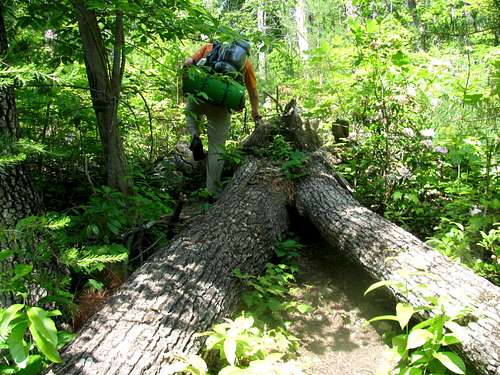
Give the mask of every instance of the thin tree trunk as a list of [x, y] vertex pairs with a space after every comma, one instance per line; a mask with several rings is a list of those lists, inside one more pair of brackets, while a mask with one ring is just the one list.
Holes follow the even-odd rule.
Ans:
[[[473, 308], [472, 318], [464, 330], [468, 337], [460, 349], [464, 357], [481, 373], [495, 375], [500, 374], [500, 288], [437, 252], [406, 231], [360, 205], [352, 196], [333, 170], [333, 165], [327, 154], [319, 152], [312, 155], [307, 176], [298, 182], [296, 189], [296, 202], [299, 212], [307, 217], [319, 230], [323, 237], [347, 256], [361, 264], [371, 276], [379, 280], [396, 280], [408, 285], [408, 298], [394, 291], [397, 299], [417, 306], [426, 305], [425, 295], [448, 296], [454, 303]], [[416, 274], [407, 280], [400, 271]], [[420, 284], [427, 284], [427, 289], [419, 288]]]
[[[264, 8], [264, 0], [260, 0], [257, 11], [257, 17], [258, 29], [264, 36], [266, 33], [266, 12]], [[261, 80], [267, 80], [267, 75], [266, 56], [265, 52], [259, 50], [258, 55], [258, 75]]]
[[417, 5], [416, 0], [407, 0], [407, 6], [412, 17], [413, 23], [416, 29], [418, 30], [419, 26], [419, 22], [417, 12], [417, 8], [416, 10]]
[[166, 373], [173, 352], [196, 352], [202, 344], [194, 334], [205, 330], [228, 313], [235, 305], [241, 292], [240, 283], [232, 273], [237, 267], [244, 273], [254, 274], [262, 271], [272, 255], [274, 242], [287, 226], [287, 184], [278, 179], [279, 169], [262, 160], [247, 162], [239, 171], [218, 202], [204, 215], [198, 218], [175, 238], [168, 248], [160, 250], [136, 271], [100, 312], [93, 316], [80, 332], [77, 339], [62, 353], [66, 364], [50, 369], [49, 374], [161, 374]]
[[307, 60], [307, 56], [306, 52], [309, 48], [309, 45], [307, 37], [306, 16], [305, 4], [304, 0], [297, 0], [295, 10], [297, 33], [297, 39], [299, 52], [301, 57], [305, 60]]
[[85, 2], [81, 0], [72, 0], [77, 15], [80, 34], [83, 43], [86, 69], [92, 101], [99, 129], [107, 172], [107, 182], [109, 186], [129, 195], [132, 191], [132, 185], [127, 175], [127, 165], [124, 152], [122, 139], [119, 132], [117, 111], [125, 62], [123, 19], [123, 12], [117, 11], [115, 17], [113, 61], [109, 63], [101, 32], [98, 25], [96, 13], [85, 6]]

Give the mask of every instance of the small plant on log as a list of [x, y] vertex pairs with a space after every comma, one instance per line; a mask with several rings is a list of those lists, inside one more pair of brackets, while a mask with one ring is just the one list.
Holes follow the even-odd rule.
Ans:
[[280, 238], [275, 246], [275, 251], [280, 260], [280, 264], [274, 264], [268, 263], [264, 275], [258, 276], [243, 274], [237, 268], [234, 272], [235, 276], [241, 279], [251, 289], [243, 294], [242, 298], [246, 308], [251, 311], [252, 315], [261, 320], [270, 320], [274, 323], [281, 324], [285, 321], [286, 314], [292, 311], [296, 311], [303, 314], [311, 311], [312, 307], [307, 304], [299, 303], [293, 300], [295, 281], [295, 276], [298, 271], [297, 258], [298, 252], [303, 246], [295, 240], [291, 239], [284, 240]]
[[307, 158], [306, 154], [302, 151], [293, 149], [289, 142], [286, 141], [281, 135], [277, 135], [274, 139], [267, 152], [269, 157], [274, 160], [282, 162], [281, 169], [287, 179], [292, 180], [305, 176], [304, 169]]
[[219, 157], [227, 163], [231, 169], [233, 169], [241, 165], [244, 160], [245, 156], [244, 154], [235, 142], [228, 141], [225, 145], [220, 145], [219, 148], [220, 154], [219, 152]]
[[[451, 305], [445, 297], [427, 296], [428, 305], [415, 307], [406, 303], [397, 303], [396, 308], [396, 315], [379, 316], [372, 318], [369, 322], [384, 320], [390, 320], [398, 322], [404, 333], [393, 337], [389, 360], [392, 368], [379, 372], [380, 374], [419, 375], [431, 374], [442, 375], [451, 373], [456, 374], [466, 374], [466, 367], [462, 359], [455, 353], [449, 350], [441, 350], [445, 347], [463, 342], [462, 327], [457, 323], [471, 312], [467, 307]], [[372, 285], [366, 290], [365, 295], [378, 288], [389, 285], [403, 293], [407, 293], [403, 284], [399, 282], [389, 281], [381, 281]], [[421, 313], [432, 316], [410, 328], [409, 323], [415, 313]]]

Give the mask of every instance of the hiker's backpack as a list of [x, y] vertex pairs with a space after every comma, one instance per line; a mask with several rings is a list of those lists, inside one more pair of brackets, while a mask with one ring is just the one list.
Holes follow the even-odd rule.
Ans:
[[245, 91], [243, 84], [243, 72], [249, 52], [249, 44], [243, 41], [238, 41], [228, 44], [223, 44], [214, 41], [212, 50], [206, 57], [202, 59], [194, 66], [189, 67], [183, 78], [183, 93], [195, 95], [197, 99], [216, 105], [221, 105], [231, 110], [241, 111], [244, 107]]
[[213, 69], [216, 73], [227, 74], [240, 73], [233, 77], [237, 79], [243, 75], [242, 74], [249, 52], [250, 47], [248, 43], [243, 41], [238, 41], [228, 44], [221, 44], [219, 41], [214, 42], [212, 51], [207, 55], [206, 60], [203, 65]]

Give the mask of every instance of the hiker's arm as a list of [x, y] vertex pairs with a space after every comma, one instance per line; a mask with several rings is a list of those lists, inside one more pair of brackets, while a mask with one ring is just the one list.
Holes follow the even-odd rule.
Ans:
[[261, 116], [259, 112], [259, 100], [257, 88], [257, 84], [254, 70], [251, 63], [248, 59], [245, 65], [245, 83], [249, 96], [252, 112], [252, 117], [254, 121], [260, 120]]
[[190, 57], [185, 61], [184, 66], [188, 66], [193, 64], [197, 62], [203, 58], [207, 54], [208, 54], [212, 47], [212, 44], [206, 44], [199, 49]]

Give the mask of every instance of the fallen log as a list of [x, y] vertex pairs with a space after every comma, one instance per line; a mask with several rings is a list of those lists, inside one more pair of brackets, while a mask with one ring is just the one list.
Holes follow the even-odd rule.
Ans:
[[274, 241], [288, 226], [288, 215], [286, 207], [288, 202], [288, 184], [280, 179], [278, 169], [261, 160], [252, 159], [246, 162], [236, 174], [228, 188], [206, 214], [195, 219], [172, 242], [166, 249], [160, 250], [138, 269], [104, 307], [87, 322], [79, 333], [77, 338], [62, 354], [64, 364], [50, 368], [48, 374], [158, 374], [165, 370], [173, 352], [196, 352], [202, 346], [195, 334], [208, 328], [231, 310], [237, 301], [241, 290], [239, 281], [233, 276], [233, 269], [240, 268], [243, 273], [255, 274], [263, 271], [273, 252]]
[[[466, 339], [459, 349], [463, 357], [481, 374], [500, 375], [500, 288], [437, 252], [406, 231], [362, 206], [355, 200], [333, 168], [333, 160], [330, 154], [319, 151], [310, 155], [310, 161], [307, 167], [307, 176], [296, 183], [295, 199], [298, 211], [312, 222], [326, 240], [341, 251], [345, 256], [358, 262], [374, 279], [400, 281], [408, 284], [408, 294], [407, 298], [396, 290], [392, 290], [399, 301], [408, 302], [416, 306], [427, 304], [423, 296], [430, 292], [437, 296], [447, 295], [455, 304], [467, 306], [473, 309], [472, 317], [465, 328]], [[415, 274], [407, 279], [402, 270]], [[427, 284], [426, 292], [417, 285]]]

